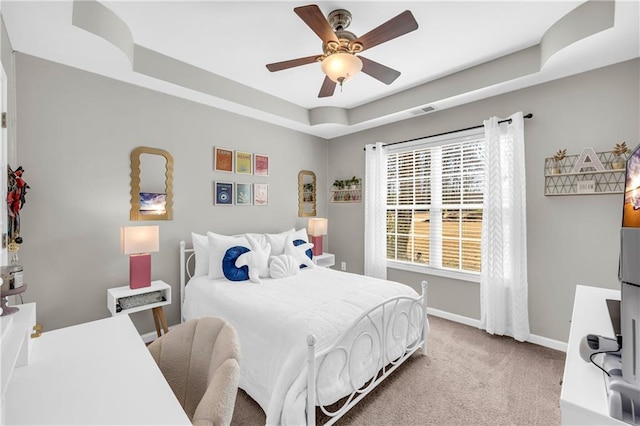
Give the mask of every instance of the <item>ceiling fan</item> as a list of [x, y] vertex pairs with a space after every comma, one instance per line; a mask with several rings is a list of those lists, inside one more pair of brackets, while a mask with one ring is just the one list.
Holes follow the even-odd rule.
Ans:
[[322, 69], [326, 75], [318, 96], [319, 98], [333, 96], [337, 84], [341, 85], [361, 70], [372, 77], [388, 85], [394, 81], [400, 76], [401, 72], [359, 55], [363, 51], [418, 29], [418, 25], [412, 13], [408, 9], [360, 37], [345, 29], [351, 24], [351, 13], [343, 9], [333, 10], [326, 19], [317, 5], [309, 5], [294, 8], [294, 12], [315, 32], [322, 41], [323, 54], [289, 60], [265, 65], [270, 72], [283, 70], [320, 61]]

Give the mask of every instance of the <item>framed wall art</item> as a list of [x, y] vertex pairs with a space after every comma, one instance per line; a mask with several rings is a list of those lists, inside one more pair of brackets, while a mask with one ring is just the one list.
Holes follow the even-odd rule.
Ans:
[[234, 169], [233, 164], [233, 151], [229, 149], [218, 147], [214, 147], [214, 171], [233, 173]]
[[235, 190], [236, 188], [235, 195], [236, 205], [253, 205], [253, 199], [252, 184], [248, 183], [235, 183]]
[[237, 174], [252, 174], [252, 153], [240, 151], [235, 151], [235, 169]]
[[254, 199], [254, 205], [269, 205], [269, 185], [265, 183], [256, 183], [253, 185]]
[[254, 175], [263, 176], [269, 176], [269, 158], [267, 155], [259, 154], [254, 154], [253, 159], [254, 157]]
[[233, 183], [229, 182], [215, 181], [214, 184], [214, 205], [233, 205]]

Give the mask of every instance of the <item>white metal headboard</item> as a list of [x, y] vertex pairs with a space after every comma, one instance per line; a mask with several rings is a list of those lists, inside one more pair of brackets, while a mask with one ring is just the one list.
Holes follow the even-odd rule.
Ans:
[[[180, 302], [181, 322], [184, 322], [183, 310], [182, 307], [184, 302], [185, 292], [185, 287], [188, 280], [192, 278], [193, 274], [192, 269], [195, 268], [195, 252], [193, 248], [187, 249], [186, 246], [185, 241], [180, 241]], [[193, 258], [193, 261], [190, 269], [190, 263]]]

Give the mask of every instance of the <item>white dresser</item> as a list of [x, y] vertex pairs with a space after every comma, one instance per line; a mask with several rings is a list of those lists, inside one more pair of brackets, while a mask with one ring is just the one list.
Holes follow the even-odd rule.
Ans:
[[[572, 319], [566, 357], [565, 367], [560, 400], [562, 425], [628, 425], [609, 416], [607, 396], [603, 372], [591, 363], [586, 362], [580, 357], [579, 350], [580, 343], [583, 337], [588, 334], [595, 334], [613, 338], [614, 334], [605, 299], [620, 299], [620, 291], [579, 285], [576, 289]], [[600, 354], [595, 360], [600, 360]]]

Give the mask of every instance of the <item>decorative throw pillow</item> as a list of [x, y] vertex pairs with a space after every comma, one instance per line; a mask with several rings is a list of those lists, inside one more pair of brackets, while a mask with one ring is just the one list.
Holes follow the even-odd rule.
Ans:
[[235, 264], [238, 267], [248, 266], [248, 276], [251, 281], [257, 283], [261, 283], [260, 277], [269, 277], [269, 268], [268, 263], [271, 247], [269, 243], [263, 248], [258, 240], [247, 233], [246, 238], [251, 246], [251, 250], [239, 256]]
[[[289, 255], [295, 258], [301, 268], [306, 266], [311, 267], [315, 266], [311, 259], [312, 254], [307, 254], [307, 251], [313, 247], [313, 243], [308, 243], [303, 241], [297, 245], [294, 244], [293, 234], [286, 237], [285, 250], [284, 254]], [[302, 241], [300, 240], [294, 240], [297, 241]]]
[[259, 244], [263, 249], [266, 248], [266, 243], [267, 245], [268, 241], [265, 235], [266, 234], [256, 233], [247, 233], [242, 235], [245, 237], [250, 236], [254, 238]]
[[228, 249], [234, 246], [242, 246], [248, 249], [250, 248], [249, 244], [245, 236], [226, 236], [209, 232], [208, 231], [207, 236], [209, 244], [209, 268], [208, 275], [210, 279], [224, 278], [222, 267], [222, 260]]
[[302, 240], [306, 243], [310, 241], [309, 240], [306, 228], [302, 228], [293, 232], [293, 240]]
[[242, 246], [233, 246], [226, 250], [222, 260], [222, 268], [224, 276], [231, 281], [245, 281], [249, 279], [249, 266], [238, 266], [236, 263], [237, 259], [251, 250]]
[[272, 256], [269, 268], [269, 271], [271, 278], [284, 278], [296, 275], [299, 271], [300, 268], [297, 260], [293, 257], [288, 255], [283, 254], [276, 256]]
[[207, 236], [198, 234], [192, 232], [192, 246], [194, 250], [195, 257], [195, 261], [193, 277], [198, 276], [207, 275], [209, 270], [209, 245]]
[[301, 250], [304, 250], [304, 248], [299, 246], [303, 246], [301, 245], [306, 244], [311, 247], [304, 251], [305, 253], [309, 258], [309, 259], [313, 259], [313, 253], [312, 249], [314, 245], [313, 243], [308, 243], [303, 240], [298, 239], [293, 241], [293, 245], [297, 247]]
[[266, 239], [271, 245], [271, 255], [276, 256], [280, 255], [284, 253], [284, 248], [286, 236], [295, 232], [295, 228], [276, 234], [265, 234]]

